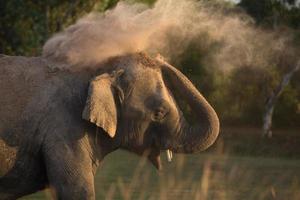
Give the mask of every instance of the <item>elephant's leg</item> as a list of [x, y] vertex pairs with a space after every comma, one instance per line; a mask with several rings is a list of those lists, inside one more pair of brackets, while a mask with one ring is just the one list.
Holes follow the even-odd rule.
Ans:
[[86, 200], [94, 200], [95, 198], [93, 177], [89, 176], [87, 178], [87, 176], [84, 172], [80, 173], [77, 174], [77, 176], [66, 173], [63, 175], [56, 175], [59, 174], [61, 169], [66, 167], [64, 163], [63, 165], [55, 169], [54, 168], [49, 172], [50, 182], [49, 184], [52, 191], [55, 198], [56, 199], [62, 199], [75, 200], [79, 199]]
[[14, 194], [4, 193], [1, 192], [0, 195], [0, 200], [14, 200], [18, 198], [19, 197]]
[[19, 198], [23, 196], [25, 196], [20, 193], [18, 192], [20, 191], [12, 190], [8, 190], [4, 187], [1, 187], [0, 185], [0, 200], [14, 200]]
[[10, 187], [7, 187], [6, 181], [4, 181], [0, 180], [0, 200], [14, 200], [23, 196], [28, 195], [42, 189], [44, 189], [44, 187], [39, 187], [36, 185], [35, 185], [28, 183], [28, 185], [27, 186], [23, 184], [14, 184], [15, 187], [14, 188]]
[[68, 149], [64, 146], [56, 145], [54, 149], [47, 151], [45, 159], [46, 166], [47, 170], [47, 174], [49, 182], [49, 186], [53, 193], [56, 199], [60, 199], [77, 200], [77, 199], [84, 200], [90, 200], [95, 199], [94, 184], [94, 176], [92, 166], [92, 160], [88, 159], [84, 152], [80, 151], [80, 152]]
[[29, 162], [24, 161], [21, 165], [16, 164], [13, 169], [8, 172], [7, 174], [0, 178], [0, 200], [6, 200], [15, 199], [35, 192], [41, 190], [45, 188], [47, 183], [45, 171], [42, 164], [32, 160]]

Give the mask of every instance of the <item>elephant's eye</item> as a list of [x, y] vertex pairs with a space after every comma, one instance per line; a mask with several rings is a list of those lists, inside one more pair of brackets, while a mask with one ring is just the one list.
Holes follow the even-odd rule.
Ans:
[[165, 117], [168, 112], [168, 109], [166, 107], [160, 106], [162, 107], [159, 107], [155, 109], [152, 117], [153, 121], [160, 121]]

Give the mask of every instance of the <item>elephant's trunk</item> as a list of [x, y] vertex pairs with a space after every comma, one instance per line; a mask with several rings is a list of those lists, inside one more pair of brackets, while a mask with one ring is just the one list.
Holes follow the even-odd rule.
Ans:
[[162, 72], [170, 78], [171, 84], [174, 88], [178, 90], [182, 96], [187, 102], [190, 107], [195, 114], [197, 120], [194, 126], [190, 126], [182, 116], [180, 132], [178, 135], [180, 136], [180, 144], [172, 149], [175, 153], [194, 153], [202, 151], [206, 149], [214, 143], [219, 133], [219, 120], [217, 114], [211, 106], [195, 87], [181, 72], [172, 66], [167, 63], [163, 61], [158, 59], [162, 66]]

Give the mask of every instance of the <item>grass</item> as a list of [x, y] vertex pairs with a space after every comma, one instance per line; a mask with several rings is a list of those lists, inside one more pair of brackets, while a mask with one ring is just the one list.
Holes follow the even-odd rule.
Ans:
[[[130, 162], [120, 161], [131, 156], [123, 152], [116, 152], [107, 161], [111, 163], [104, 164], [101, 173], [98, 174], [96, 187], [98, 191], [97, 195], [98, 199], [104, 199], [108, 196], [108, 191], [113, 191], [114, 197], [105, 199], [221, 199], [292, 199], [300, 199], [300, 187], [299, 183], [300, 173], [299, 168], [300, 164], [300, 160], [293, 160], [270, 158], [246, 157], [205, 154], [194, 156], [186, 156], [180, 155], [175, 158], [174, 163], [164, 163], [164, 170], [159, 174], [146, 164], [139, 163], [135, 158], [129, 159]], [[111, 169], [112, 163], [120, 163], [115, 169]], [[129, 171], [133, 168], [135, 171]]]
[[[255, 131], [251, 131], [241, 139], [233, 137], [234, 131], [229, 134], [225, 132], [216, 145], [210, 151], [195, 155], [175, 155], [173, 162], [168, 163], [164, 152], [162, 158], [164, 169], [160, 172], [156, 171], [149, 162], [139, 157], [124, 151], [116, 151], [107, 157], [98, 171], [95, 182], [96, 194], [97, 199], [113, 200], [146, 199], [159, 199], [163, 200], [167, 199], [182, 200], [188, 199], [215, 200], [278, 200], [285, 199], [292, 200], [296, 200], [300, 199], [300, 160], [299, 156], [285, 153], [288, 148], [283, 148], [286, 142], [285, 137], [294, 137], [294, 133], [289, 133], [274, 135], [273, 141], [267, 140], [261, 140]], [[22, 199], [50, 199], [49, 192], [40, 192]], [[250, 151], [254, 151], [253, 155]]]

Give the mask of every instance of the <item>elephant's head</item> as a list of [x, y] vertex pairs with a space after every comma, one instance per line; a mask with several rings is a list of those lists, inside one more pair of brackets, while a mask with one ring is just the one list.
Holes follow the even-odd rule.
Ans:
[[[212, 107], [185, 76], [175, 68], [159, 59], [152, 59], [141, 53], [139, 54], [129, 55], [117, 58], [115, 64], [116, 66], [114, 72], [99, 75], [90, 82], [88, 98], [83, 113], [83, 118], [95, 124], [103, 129], [105, 133], [118, 142], [118, 147], [140, 154], [147, 152], [149, 160], [158, 168], [160, 168], [160, 151], [168, 149], [176, 153], [194, 153], [202, 151], [206, 149], [213, 144], [217, 137], [219, 132], [219, 121], [217, 115]], [[172, 93], [171, 88], [177, 90], [181, 94], [181, 98], [186, 101], [193, 111], [197, 121], [194, 125], [190, 125], [184, 117]]]

